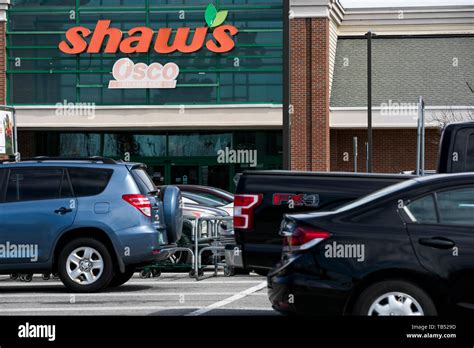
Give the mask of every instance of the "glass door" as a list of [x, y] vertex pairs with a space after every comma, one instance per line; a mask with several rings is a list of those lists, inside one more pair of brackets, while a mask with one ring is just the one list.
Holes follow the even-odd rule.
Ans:
[[171, 165], [171, 177], [170, 184], [175, 185], [200, 185], [200, 165]]
[[167, 184], [166, 180], [167, 178], [166, 171], [166, 167], [163, 165], [153, 165], [148, 167], [149, 169], [150, 174], [156, 186], [160, 186], [165, 185]]

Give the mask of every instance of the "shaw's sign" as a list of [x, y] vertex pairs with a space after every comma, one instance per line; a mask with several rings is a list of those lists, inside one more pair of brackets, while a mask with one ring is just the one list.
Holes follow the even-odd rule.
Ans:
[[[173, 28], [159, 28], [155, 36], [154, 29], [143, 26], [130, 29], [127, 33], [128, 37], [119, 29], [111, 27], [111, 20], [99, 20], [93, 31], [85, 27], [80, 26], [69, 29], [66, 33], [66, 40], [59, 43], [59, 49], [65, 54], [78, 54], [85, 53], [94, 54], [101, 53], [105, 39], [109, 38], [102, 53], [112, 54], [119, 51], [125, 54], [146, 53], [150, 51], [151, 47], [159, 54], [169, 54], [177, 51], [183, 53], [194, 53], [205, 47], [210, 51], [216, 53], [225, 53], [230, 51], [236, 46], [233, 38], [239, 31], [234, 25], [222, 25], [227, 18], [227, 11], [218, 11], [211, 3], [207, 8], [205, 16], [208, 27], [200, 27], [193, 29], [195, 33], [191, 34], [191, 28], [183, 27], [177, 29], [173, 39], [172, 38]], [[213, 37], [208, 39], [209, 32]], [[85, 39], [90, 38], [89, 42]]]

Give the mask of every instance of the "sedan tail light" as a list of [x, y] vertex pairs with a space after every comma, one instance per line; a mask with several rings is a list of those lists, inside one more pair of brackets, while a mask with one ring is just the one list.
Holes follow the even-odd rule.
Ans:
[[297, 225], [292, 222], [285, 224], [282, 228], [280, 233], [284, 238], [284, 251], [289, 252], [295, 252], [304, 251], [309, 249], [315, 246], [331, 236], [330, 232], [323, 231], [309, 226]]
[[137, 209], [144, 215], [147, 217], [151, 218], [152, 209], [150, 200], [145, 196], [140, 194], [129, 194], [127, 195], [123, 195], [122, 198]]
[[258, 207], [262, 202], [263, 198], [263, 194], [248, 194], [244, 195], [235, 195], [234, 202], [234, 229], [253, 229], [253, 221], [254, 209]]

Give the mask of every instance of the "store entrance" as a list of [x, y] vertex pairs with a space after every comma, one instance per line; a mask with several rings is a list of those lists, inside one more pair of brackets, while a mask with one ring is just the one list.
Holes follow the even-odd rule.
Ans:
[[171, 177], [170, 184], [175, 185], [199, 185], [200, 183], [199, 177], [200, 177], [199, 172], [200, 168], [199, 165], [171, 165]]
[[142, 158], [139, 162], [147, 163], [148, 171], [156, 186], [169, 185], [201, 185], [214, 187], [232, 191], [234, 187], [232, 178], [234, 177], [235, 169], [235, 165], [216, 164], [214, 159], [200, 163], [192, 161], [187, 162], [175, 160], [165, 160], [159, 163], [147, 161]]

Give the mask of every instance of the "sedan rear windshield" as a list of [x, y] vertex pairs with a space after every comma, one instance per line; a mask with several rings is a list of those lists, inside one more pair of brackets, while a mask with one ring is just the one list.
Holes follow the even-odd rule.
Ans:
[[415, 180], [407, 180], [384, 188], [348, 204], [342, 206], [335, 211], [340, 212], [348, 211], [354, 209], [374, 201], [385, 196], [387, 196], [393, 193], [410, 187], [416, 184], [418, 182]]

